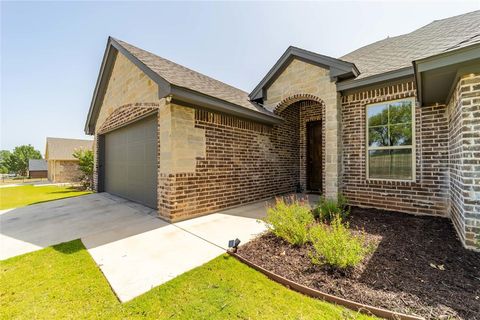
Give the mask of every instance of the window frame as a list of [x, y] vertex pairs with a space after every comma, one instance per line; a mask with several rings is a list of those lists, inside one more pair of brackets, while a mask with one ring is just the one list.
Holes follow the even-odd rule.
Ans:
[[[414, 97], [408, 97], [410, 98], [405, 98], [390, 100], [368, 104], [366, 104], [365, 109], [365, 141], [366, 173], [366, 181], [389, 181], [408, 182], [412, 182], [416, 181], [416, 117], [415, 113], [416, 109], [416, 102]], [[411, 145], [405, 146], [392, 146], [370, 147], [369, 144], [369, 132], [368, 109], [371, 107], [382, 105], [387, 105], [391, 103], [399, 102], [400, 101], [410, 101], [412, 110], [411, 111], [412, 142]], [[410, 179], [379, 178], [371, 178], [369, 170], [369, 151], [374, 150], [400, 150], [403, 149], [412, 149], [412, 171]], [[390, 126], [389, 121], [386, 126]]]

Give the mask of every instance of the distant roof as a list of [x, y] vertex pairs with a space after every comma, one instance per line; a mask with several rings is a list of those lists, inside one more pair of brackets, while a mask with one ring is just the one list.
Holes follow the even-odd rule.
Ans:
[[480, 10], [436, 21], [407, 34], [389, 38], [367, 45], [341, 57], [340, 59], [354, 63], [361, 73], [356, 79], [360, 79], [408, 67], [412, 67], [412, 61], [434, 55], [454, 50], [480, 42]]
[[82, 149], [93, 150], [93, 140], [70, 139], [62, 138], [57, 138], [47, 137], [45, 158], [48, 160], [76, 160], [73, 156], [74, 151], [78, 149]]
[[47, 161], [42, 159], [29, 159], [29, 171], [47, 171]]

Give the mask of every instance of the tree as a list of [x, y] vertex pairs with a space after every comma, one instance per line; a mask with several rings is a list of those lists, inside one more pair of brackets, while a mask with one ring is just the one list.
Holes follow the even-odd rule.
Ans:
[[11, 159], [11, 152], [7, 150], [0, 150], [0, 173], [3, 174], [10, 173], [14, 171], [11, 168], [10, 157]]
[[91, 189], [93, 184], [93, 179], [94, 159], [94, 155], [92, 150], [79, 149], [74, 151], [73, 156], [79, 160], [79, 168], [81, 172], [82, 170], [83, 176], [80, 178], [85, 188]]
[[42, 159], [40, 151], [36, 150], [33, 146], [29, 144], [30, 145], [23, 145], [15, 147], [8, 161], [8, 165], [10, 170], [22, 176], [26, 176], [28, 168], [29, 159]]

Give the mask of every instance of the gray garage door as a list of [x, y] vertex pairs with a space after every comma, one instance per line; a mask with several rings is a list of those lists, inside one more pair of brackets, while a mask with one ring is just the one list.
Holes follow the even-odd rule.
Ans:
[[104, 153], [105, 157], [105, 191], [145, 205], [153, 208], [157, 208], [157, 125], [156, 116], [146, 118], [106, 134], [105, 137], [105, 149]]

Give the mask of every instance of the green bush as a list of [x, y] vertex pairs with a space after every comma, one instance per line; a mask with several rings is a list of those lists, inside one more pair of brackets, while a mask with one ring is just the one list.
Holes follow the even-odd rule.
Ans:
[[326, 264], [339, 269], [344, 269], [355, 266], [362, 261], [371, 249], [365, 242], [364, 236], [356, 236], [351, 233], [348, 223], [343, 225], [341, 218], [338, 216], [332, 220], [330, 225], [324, 224], [319, 224], [313, 227], [309, 231], [309, 238], [312, 244], [313, 250], [310, 255], [313, 264]]
[[309, 208], [293, 197], [289, 202], [282, 198], [277, 198], [275, 205], [269, 208], [266, 216], [263, 220], [266, 224], [268, 229], [277, 236], [282, 238], [293, 245], [302, 245], [306, 243], [308, 239], [308, 229], [314, 222], [314, 218]]
[[340, 217], [343, 221], [347, 218], [350, 213], [347, 204], [347, 200], [342, 194], [338, 194], [337, 200], [328, 198], [322, 196], [316, 205], [312, 212], [315, 218], [321, 221], [331, 222], [335, 217]]
[[79, 178], [84, 189], [91, 190], [93, 189], [93, 182], [94, 160], [94, 155], [92, 150], [84, 149], [76, 149], [73, 154], [73, 158], [74, 157], [79, 160], [79, 168], [82, 174]]

